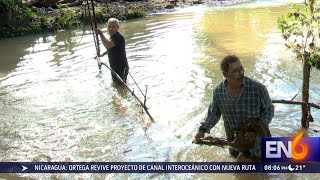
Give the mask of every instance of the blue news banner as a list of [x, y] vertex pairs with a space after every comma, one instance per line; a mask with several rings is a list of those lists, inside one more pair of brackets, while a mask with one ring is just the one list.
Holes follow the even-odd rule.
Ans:
[[0, 162], [0, 173], [320, 173], [320, 163], [293, 163], [287, 162], [265, 163], [250, 163], [228, 162], [33, 162]]

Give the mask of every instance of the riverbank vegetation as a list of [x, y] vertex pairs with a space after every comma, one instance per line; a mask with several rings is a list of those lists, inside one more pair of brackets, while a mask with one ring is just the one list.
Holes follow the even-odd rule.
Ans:
[[[0, 0], [0, 16], [1, 20], [0, 25], [0, 38], [19, 36], [27, 34], [38, 33], [44, 31], [55, 31], [63, 29], [69, 29], [78, 26], [82, 23], [90, 23], [91, 18], [87, 9], [87, 4], [82, 4], [76, 7], [69, 7], [65, 5], [56, 5], [55, 8], [49, 7], [37, 7], [33, 6], [29, 8], [22, 3], [22, 0]], [[146, 9], [137, 3], [118, 3], [120, 2], [105, 3], [101, 2], [99, 5], [95, 3], [96, 9], [96, 17], [98, 22], [103, 22], [111, 17], [115, 17], [121, 20], [140, 17], [144, 17], [146, 14]]]
[[[134, 18], [145, 17], [146, 15], [146, 9], [141, 5], [126, 3], [128, 4], [121, 4], [116, 2], [114, 3], [107, 3], [103, 5], [96, 8], [95, 13], [97, 22], [106, 22], [106, 20], [112, 17], [114, 17], [120, 20], [130, 19]], [[79, 16], [83, 23], [84, 22], [90, 22], [90, 14], [89, 14], [87, 9], [85, 8], [81, 9], [80, 16]]]
[[1, 20], [0, 25], [0, 38], [11, 37], [47, 31], [55, 31], [65, 29], [69, 29], [78, 26], [82, 23], [90, 23], [92, 19], [88, 12], [88, 3], [94, 5], [96, 14], [96, 22], [104, 22], [111, 17], [114, 17], [121, 20], [143, 17], [151, 13], [160, 12], [166, 9], [172, 9], [176, 6], [181, 7], [187, 7], [194, 4], [200, 4], [204, 3], [213, 7], [219, 7], [230, 6], [251, 1], [253, 0], [173, 0], [0, 0], [0, 16]]
[[1, 21], [0, 22], [0, 37], [9, 37], [18, 35], [22, 35], [28, 33], [35, 32], [39, 32], [41, 29], [41, 18], [37, 16], [36, 15], [30, 8], [23, 8], [14, 0], [1, 0], [0, 3], [0, 13], [1, 11], [0, 17]]

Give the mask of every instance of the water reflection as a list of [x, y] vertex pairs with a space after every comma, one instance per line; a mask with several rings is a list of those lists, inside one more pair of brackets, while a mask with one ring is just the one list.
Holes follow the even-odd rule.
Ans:
[[36, 38], [29, 36], [25, 37], [20, 37], [9, 39], [4, 39], [0, 42], [7, 45], [4, 45], [0, 46], [1, 57], [0, 64], [1, 62], [0, 71], [0, 78], [4, 77], [11, 71], [15, 68], [17, 67], [17, 63], [21, 61], [23, 58], [28, 52], [27, 48], [31, 47], [37, 44]]
[[112, 103], [114, 106], [115, 111], [121, 116], [125, 116], [127, 111], [127, 107], [122, 104], [122, 99], [126, 97], [127, 96], [129, 92], [124, 85], [118, 83], [113, 81], [112, 83], [112, 87], [117, 91], [112, 95]]

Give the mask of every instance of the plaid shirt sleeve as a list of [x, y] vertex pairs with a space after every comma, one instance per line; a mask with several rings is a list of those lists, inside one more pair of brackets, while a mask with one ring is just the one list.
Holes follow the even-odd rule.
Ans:
[[210, 133], [210, 129], [214, 127], [217, 123], [219, 120], [221, 116], [221, 112], [219, 107], [217, 103], [217, 96], [214, 90], [212, 100], [209, 106], [208, 111], [205, 117], [203, 122], [202, 122], [200, 127], [199, 128], [199, 132], [205, 132]]
[[265, 86], [263, 85], [262, 84], [260, 92], [261, 104], [261, 119], [267, 123], [267, 124], [271, 124], [270, 123], [274, 115], [274, 105], [273, 105], [268, 92]]

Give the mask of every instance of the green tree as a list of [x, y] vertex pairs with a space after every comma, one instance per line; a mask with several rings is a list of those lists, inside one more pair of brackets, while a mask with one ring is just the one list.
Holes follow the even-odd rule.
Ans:
[[319, 5], [317, 0], [310, 0], [302, 4], [291, 4], [292, 11], [283, 16], [278, 19], [278, 26], [281, 31], [283, 37], [286, 41], [287, 46], [291, 48], [297, 56], [303, 63], [303, 72], [302, 95], [301, 108], [302, 112], [301, 119], [301, 123], [302, 127], [307, 128], [309, 127], [309, 122], [314, 120], [313, 119], [310, 112], [310, 106], [316, 107], [316, 105], [312, 103], [309, 103], [309, 95], [310, 73], [311, 68], [320, 58], [320, 43], [319, 38], [320, 22], [319, 24], [320, 16], [320, 11], [318, 8]]

